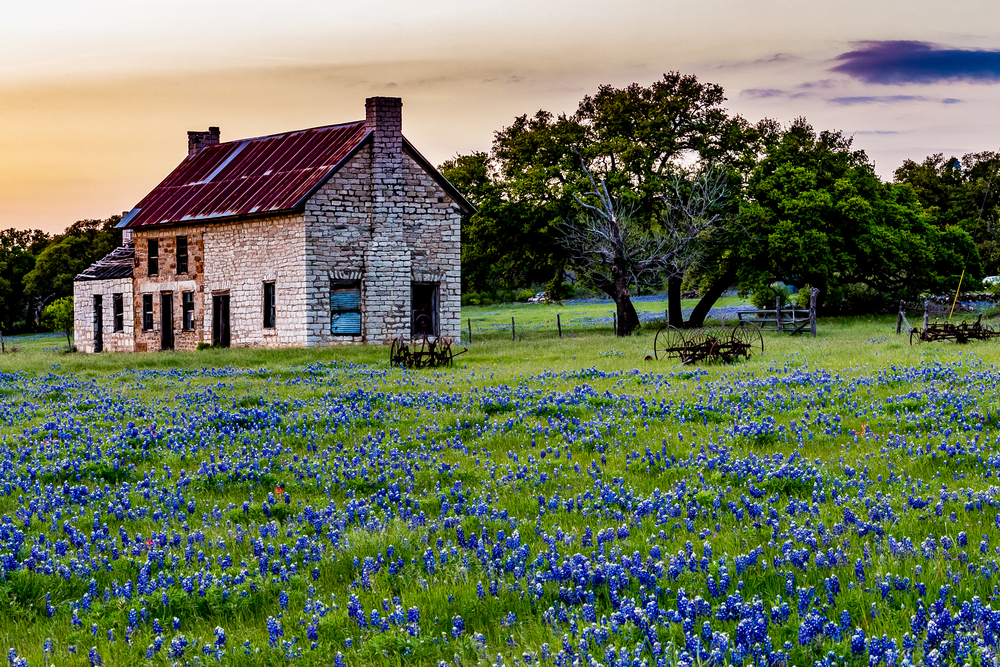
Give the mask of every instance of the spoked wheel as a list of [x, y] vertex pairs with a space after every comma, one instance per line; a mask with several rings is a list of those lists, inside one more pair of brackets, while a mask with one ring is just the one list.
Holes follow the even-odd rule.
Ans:
[[914, 338], [916, 335], [917, 342], [921, 342], [921, 330], [914, 328], [910, 330], [910, 345], [912, 346], [914, 343]]
[[745, 358], [752, 356], [753, 350], [757, 349], [762, 356], [764, 349], [764, 340], [760, 328], [754, 324], [745, 324], [734, 329], [732, 335], [734, 339], [739, 341], [746, 346]]
[[668, 325], [658, 331], [654, 340], [654, 355], [657, 360], [674, 357], [679, 358], [683, 361], [685, 358], [686, 342], [681, 332], [676, 328]]
[[391, 344], [390, 355], [390, 365], [397, 366], [405, 366], [405, 345], [401, 339], [393, 339]]

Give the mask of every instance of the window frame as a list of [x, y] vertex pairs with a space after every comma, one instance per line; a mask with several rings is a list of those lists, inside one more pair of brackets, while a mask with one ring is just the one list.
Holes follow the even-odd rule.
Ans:
[[[329, 303], [330, 321], [330, 335], [335, 336], [344, 336], [357, 337], [362, 335], [363, 328], [362, 313], [362, 285], [361, 280], [336, 280], [330, 279], [330, 299]], [[357, 292], [357, 304], [356, 308], [345, 309], [334, 311], [333, 296], [334, 291], [346, 291], [348, 290]], [[350, 313], [357, 313], [358, 317], [358, 324], [357, 331], [336, 331], [334, 325], [334, 319], [336, 314], [348, 314]]]
[[182, 318], [182, 331], [191, 331], [195, 330], [194, 301], [194, 291], [181, 291]]
[[113, 332], [120, 332], [124, 331], [124, 297], [123, 293], [113, 293]]
[[159, 246], [158, 239], [147, 239], [147, 275], [151, 276], [155, 275], [159, 275], [158, 267], [159, 253]]
[[176, 236], [176, 248], [177, 270], [177, 274], [187, 274], [189, 271], [189, 248], [187, 235]]
[[263, 329], [276, 329], [276, 280], [263, 281]]
[[143, 331], [154, 331], [154, 315], [153, 310], [154, 306], [152, 293], [144, 293], [142, 296], [142, 323]]

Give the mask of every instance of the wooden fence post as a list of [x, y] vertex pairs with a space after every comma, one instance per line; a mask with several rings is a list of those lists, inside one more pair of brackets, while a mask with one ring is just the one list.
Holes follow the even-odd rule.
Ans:
[[809, 315], [810, 325], [810, 329], [812, 337], [816, 337], [817, 333], [816, 328], [816, 308], [818, 297], [820, 290], [817, 288], [811, 288], [810, 297]]
[[613, 313], [613, 333], [616, 337], [617, 335], [617, 317], [616, 313], [617, 312]]
[[561, 317], [559, 313], [557, 313], [557, 324], [558, 334], [560, 339], [562, 338], [561, 321]]
[[469, 342], [471, 345], [472, 341], [472, 335], [471, 318], [468, 318], [468, 326]]
[[5, 342], [3, 332], [1, 328], [0, 330], [0, 354], [5, 354]]
[[896, 331], [897, 335], [901, 333], [904, 315], [903, 308], [904, 310], [904, 301], [900, 299], [899, 305], [899, 309], [897, 318], [897, 322]]
[[923, 324], [923, 328], [926, 332], [929, 324], [929, 319], [930, 301], [929, 299], [925, 299], [924, 309]]
[[776, 327], [777, 331], [783, 331], [781, 320], [781, 301], [780, 297], [776, 297], [776, 310], [775, 308], [776, 315]]
[[516, 341], [516, 334], [515, 321], [513, 315], [511, 319], [512, 323], [512, 341]]

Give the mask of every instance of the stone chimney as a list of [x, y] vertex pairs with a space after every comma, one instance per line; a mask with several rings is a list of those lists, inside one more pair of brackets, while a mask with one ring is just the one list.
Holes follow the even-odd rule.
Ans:
[[366, 341], [374, 343], [386, 343], [397, 337], [410, 337], [411, 253], [403, 233], [404, 214], [403, 149], [401, 129], [401, 99], [393, 97], [373, 97], [366, 100], [366, 127], [372, 132], [371, 203], [372, 239], [365, 251], [365, 288], [368, 326], [366, 332]]
[[402, 102], [400, 97], [373, 97], [366, 100], [366, 127], [373, 132], [373, 166], [375, 178], [387, 178], [386, 185], [390, 187], [401, 177], [402, 157], [401, 113]]
[[214, 145], [220, 143], [220, 131], [219, 127], [211, 127], [206, 131], [188, 131], [188, 147], [189, 155], [193, 155], [209, 145]]

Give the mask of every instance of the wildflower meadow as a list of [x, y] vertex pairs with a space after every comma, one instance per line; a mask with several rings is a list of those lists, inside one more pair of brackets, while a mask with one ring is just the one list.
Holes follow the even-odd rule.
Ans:
[[995, 344], [910, 346], [880, 320], [828, 325], [817, 340], [768, 337], [765, 354], [746, 363], [688, 368], [644, 360], [653, 332], [622, 341], [605, 332], [528, 344], [498, 339], [479, 342], [450, 369], [420, 372], [389, 368], [382, 348], [274, 353], [232, 350], [96, 358], [36, 350], [4, 359], [0, 365], [0, 632], [11, 665], [445, 665], [658, 667], [662, 665], [994, 665], [999, 661], [1000, 596], [1000, 348]]

